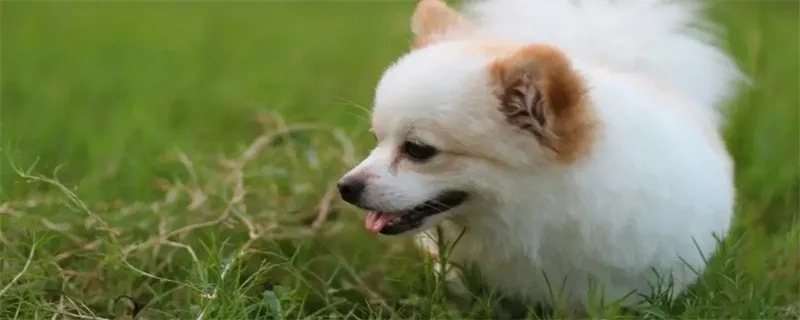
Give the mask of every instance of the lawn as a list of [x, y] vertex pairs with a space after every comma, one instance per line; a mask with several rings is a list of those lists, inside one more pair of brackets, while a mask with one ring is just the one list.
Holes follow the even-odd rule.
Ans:
[[[317, 318], [324, 317], [418, 319], [502, 316], [510, 307], [498, 296], [481, 290], [471, 304], [449, 298], [428, 270], [428, 262], [404, 240], [375, 237], [364, 231], [360, 213], [339, 201], [331, 186], [335, 179], [369, 150], [368, 113], [374, 86], [384, 68], [407, 49], [410, 38], [408, 19], [414, 4], [410, 1], [108, 1], [1, 1], [0, 6], [0, 148], [0, 319], [112, 319], [116, 318], [163, 319]], [[800, 152], [798, 144], [800, 100], [800, 5], [795, 1], [716, 1], [709, 14], [728, 29], [725, 44], [755, 83], [732, 103], [725, 137], [736, 162], [739, 199], [736, 227], [699, 284], [671, 305], [657, 296], [652, 307], [621, 312], [611, 305], [591, 310], [596, 317], [645, 316], [653, 318], [800, 318]], [[564, 317], [558, 309], [550, 313], [530, 313], [530, 317]]]

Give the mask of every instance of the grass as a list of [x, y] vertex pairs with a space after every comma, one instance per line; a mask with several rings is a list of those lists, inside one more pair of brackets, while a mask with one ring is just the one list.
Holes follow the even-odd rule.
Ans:
[[[411, 2], [150, 2], [66, 2], [2, 1], [0, 31], [2, 156], [0, 179], [0, 319], [106, 318], [175, 319], [302, 318], [326, 317], [420, 319], [500, 316], [502, 299], [487, 292], [477, 293], [475, 302], [467, 305], [449, 298], [428, 270], [428, 263], [403, 240], [374, 237], [364, 232], [357, 212], [339, 202], [331, 188], [332, 182], [370, 148], [367, 114], [373, 88], [384, 67], [408, 48]], [[799, 4], [791, 1], [723, 1], [714, 3], [710, 15], [728, 28], [727, 45], [756, 84], [733, 103], [725, 138], [736, 163], [739, 198], [736, 228], [698, 285], [671, 305], [655, 295], [653, 306], [633, 313], [651, 318], [798, 318], [800, 314], [800, 252], [798, 123], [800, 76]], [[614, 318], [627, 315], [611, 305], [593, 309], [594, 316]]]

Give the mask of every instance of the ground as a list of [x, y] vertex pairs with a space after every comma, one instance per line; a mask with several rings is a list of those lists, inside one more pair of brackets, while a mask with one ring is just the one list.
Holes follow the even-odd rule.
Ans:
[[[498, 296], [479, 291], [471, 306], [449, 298], [428, 271], [428, 262], [405, 241], [378, 237], [365, 233], [359, 212], [340, 202], [331, 187], [336, 178], [368, 151], [371, 143], [367, 122], [373, 87], [384, 68], [409, 47], [411, 1], [370, 2], [360, 1], [177, 2], [3, 1], [0, 44], [1, 89], [0, 232], [0, 319], [80, 318], [199, 319], [333, 317], [426, 319], [501, 316]], [[709, 14], [728, 29], [725, 43], [754, 83], [732, 103], [725, 137], [736, 162], [739, 199], [736, 227], [698, 285], [671, 305], [657, 295], [651, 307], [622, 312], [612, 305], [594, 307], [591, 314], [604, 317], [699, 318], [798, 318], [800, 303], [800, 252], [798, 122], [800, 55], [798, 1], [717, 1]], [[532, 317], [564, 317], [560, 309], [528, 314]]]

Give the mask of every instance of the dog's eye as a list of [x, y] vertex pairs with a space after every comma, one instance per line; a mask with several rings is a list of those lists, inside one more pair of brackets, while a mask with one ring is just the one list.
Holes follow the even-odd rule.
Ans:
[[407, 141], [402, 144], [401, 151], [408, 156], [413, 160], [418, 161], [424, 161], [430, 159], [438, 153], [437, 149], [431, 146], [423, 144]]

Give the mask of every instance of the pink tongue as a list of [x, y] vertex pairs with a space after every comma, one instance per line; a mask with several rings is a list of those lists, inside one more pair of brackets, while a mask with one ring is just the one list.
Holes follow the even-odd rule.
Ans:
[[365, 227], [368, 232], [375, 233], [379, 233], [390, 221], [401, 214], [392, 213], [378, 212], [371, 211], [367, 213], [365, 221]]

